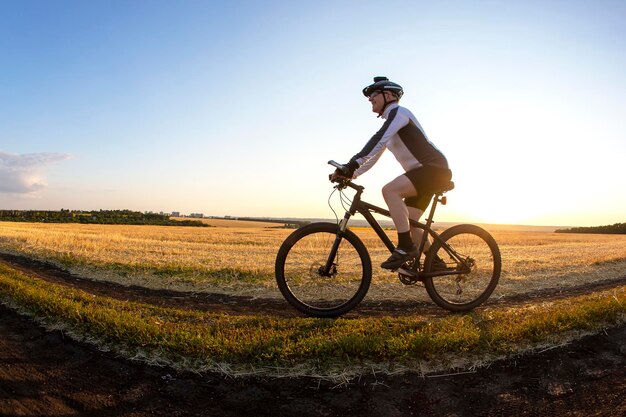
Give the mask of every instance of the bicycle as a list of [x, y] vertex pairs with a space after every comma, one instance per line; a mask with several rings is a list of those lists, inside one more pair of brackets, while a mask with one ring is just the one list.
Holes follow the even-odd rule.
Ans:
[[[366, 247], [359, 237], [347, 227], [350, 218], [358, 212], [363, 216], [389, 251], [393, 252], [395, 247], [371, 212], [390, 217], [389, 211], [361, 200], [364, 188], [347, 179], [340, 179], [334, 187], [345, 198], [344, 190], [351, 188], [356, 192], [342, 220], [338, 223], [322, 222], [313, 223], [299, 228], [286, 238], [278, 251], [275, 266], [275, 275], [278, 286], [285, 299], [298, 310], [310, 316], [319, 317], [337, 317], [350, 311], [360, 303], [368, 292], [372, 276], [372, 263]], [[435, 190], [429, 215], [424, 224], [410, 219], [410, 224], [423, 230], [417, 256], [396, 271], [401, 282], [407, 286], [422, 281], [429, 296], [438, 306], [453, 312], [464, 312], [472, 310], [488, 299], [498, 284], [501, 271], [501, 255], [496, 241], [487, 231], [476, 225], [466, 224], [455, 225], [439, 234], [431, 228], [437, 203], [445, 205], [448, 199], [444, 194], [455, 187], [451, 180], [445, 187]], [[430, 236], [432, 240], [431, 248], [424, 254], [425, 241]], [[330, 160], [329, 164], [341, 169], [342, 165]]]

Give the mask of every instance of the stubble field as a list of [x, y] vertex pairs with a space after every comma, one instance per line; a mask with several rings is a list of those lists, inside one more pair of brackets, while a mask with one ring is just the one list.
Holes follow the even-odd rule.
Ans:
[[[246, 222], [233, 221], [229, 223], [220, 222], [221, 227], [200, 228], [178, 227], [56, 224], [13, 223], [0, 222], [0, 251], [7, 253], [19, 253], [31, 258], [53, 262], [75, 273], [95, 279], [156, 289], [235, 294], [266, 298], [281, 297], [274, 280], [274, 263], [277, 250], [284, 239], [292, 230], [256, 224], [252, 227], [246, 227]], [[626, 270], [626, 235], [566, 234], [510, 231], [494, 229], [489, 230], [498, 242], [502, 254], [503, 268], [501, 279], [493, 297], [501, 297], [549, 288], [564, 288], [622, 276]], [[408, 299], [427, 300], [425, 293], [420, 286], [407, 287], [401, 284], [393, 273], [378, 268], [379, 264], [388, 256], [388, 252], [371, 229], [356, 229], [355, 231], [368, 247], [374, 267], [372, 286], [367, 297], [371, 299]], [[387, 231], [393, 238], [394, 231]]]

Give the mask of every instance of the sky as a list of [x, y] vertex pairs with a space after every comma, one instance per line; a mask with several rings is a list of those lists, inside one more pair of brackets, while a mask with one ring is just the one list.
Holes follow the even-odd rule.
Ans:
[[[122, 209], [238, 216], [326, 218], [334, 217], [327, 201], [331, 192], [329, 159], [346, 163], [383, 124], [360, 91], [380, 74], [404, 86], [402, 104], [415, 114], [431, 141], [448, 157], [456, 188], [448, 194], [448, 205], [438, 210], [437, 220], [448, 221], [564, 226], [606, 225], [626, 221], [626, 24], [626, 3], [619, 1], [323, 1], [128, 1], [0, 0], [0, 209]], [[388, 151], [373, 168], [355, 181], [365, 187], [364, 200], [384, 207], [380, 188], [404, 171]], [[339, 212], [340, 202], [333, 197], [330, 204]]]

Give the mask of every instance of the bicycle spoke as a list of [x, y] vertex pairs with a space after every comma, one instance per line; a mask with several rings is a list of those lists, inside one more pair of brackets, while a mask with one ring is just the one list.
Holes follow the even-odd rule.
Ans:
[[[445, 245], [440, 242], [433, 245], [437, 256], [446, 264], [439, 270], [449, 270], [451, 274], [429, 278], [426, 286], [427, 290], [435, 302], [442, 307], [455, 311], [465, 311], [475, 307], [488, 298], [497, 283], [499, 277], [501, 264], [499, 251], [495, 242], [489, 234], [476, 226], [468, 225], [460, 225], [450, 231], [445, 237]], [[433, 261], [432, 269], [437, 271]]]
[[284, 267], [284, 280], [290, 293], [301, 303], [311, 308], [318, 309], [332, 309], [344, 305], [358, 293], [363, 281], [363, 268], [360, 255], [352, 244], [346, 238], [342, 239], [328, 274], [324, 274], [324, 270], [336, 238], [336, 233], [314, 233], [302, 237], [294, 244], [285, 258]]

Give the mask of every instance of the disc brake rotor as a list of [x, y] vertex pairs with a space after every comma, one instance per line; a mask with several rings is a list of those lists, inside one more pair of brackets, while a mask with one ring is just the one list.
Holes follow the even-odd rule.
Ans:
[[333, 277], [338, 274], [337, 265], [333, 263], [329, 272], [329, 274], [325, 274], [324, 271], [325, 265], [322, 264], [318, 262], [314, 262], [311, 266], [309, 270], [309, 274], [313, 277]]

